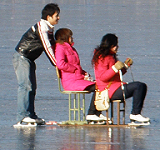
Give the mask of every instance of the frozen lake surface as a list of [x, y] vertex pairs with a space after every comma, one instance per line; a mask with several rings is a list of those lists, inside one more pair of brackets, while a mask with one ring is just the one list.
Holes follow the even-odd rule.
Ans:
[[[0, 103], [1, 107], [0, 112], [1, 121], [0, 126], [0, 150], [51, 150], [140, 150], [158, 150], [160, 146], [160, 97], [160, 76], [160, 54], [159, 50], [160, 46], [160, 34], [159, 30], [160, 20], [160, 4], [158, 0], [113, 0], [115, 1], [107, 0], [55, 0], [54, 2], [58, 3], [61, 10], [59, 24], [55, 26], [55, 30], [61, 27], [65, 27], [70, 28], [73, 32], [74, 41], [81, 60], [81, 66], [93, 76], [95, 76], [90, 62], [94, 48], [99, 44], [103, 35], [107, 33], [115, 33], [119, 38], [119, 58], [122, 62], [128, 57], [132, 58], [134, 62], [132, 69], [134, 80], [138, 80], [144, 82], [148, 85], [148, 90], [142, 114], [151, 118], [151, 125], [146, 127], [138, 128], [111, 128], [79, 127], [60, 127], [56, 126], [50, 127], [42, 127], [23, 129], [15, 129], [11, 126], [16, 123], [17, 97], [17, 82], [12, 63], [12, 57], [15, 48], [23, 33], [31, 26], [41, 19], [41, 10], [46, 4], [52, 2], [49, 0], [34, 0], [34, 2], [30, 0], [0, 0], [0, 17], [1, 19], [0, 36]], [[58, 87], [55, 69], [51, 65], [44, 53], [40, 58], [36, 60], [37, 68], [37, 82], [38, 86], [36, 100], [36, 113], [47, 121], [51, 120], [62, 121], [68, 119], [68, 104], [67, 95], [63, 95], [58, 91]], [[129, 116], [131, 109], [132, 99], [127, 99], [126, 110], [126, 122], [129, 123]], [[132, 82], [131, 70], [124, 77], [124, 81]], [[86, 113], [89, 106], [91, 95], [86, 95]]]

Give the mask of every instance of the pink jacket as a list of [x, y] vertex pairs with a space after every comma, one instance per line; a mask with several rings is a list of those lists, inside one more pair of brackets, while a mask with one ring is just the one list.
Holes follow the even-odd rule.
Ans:
[[92, 82], [85, 80], [84, 81], [84, 77], [85, 71], [81, 69], [79, 57], [77, 51], [67, 43], [65, 41], [63, 44], [57, 43], [56, 42], [55, 55], [57, 62], [57, 66], [60, 71], [61, 69], [61, 79], [62, 85], [65, 90], [79, 91], [83, 91], [86, 87], [90, 85], [94, 85], [95, 83], [96, 82]]
[[[95, 67], [95, 73], [96, 83], [99, 90], [101, 91], [105, 89], [111, 80], [113, 80], [109, 89], [109, 97], [111, 98], [114, 93], [121, 85], [120, 76], [119, 78], [119, 73], [115, 73], [115, 72], [112, 68], [112, 67], [115, 63], [116, 61], [114, 57], [112, 56], [114, 55], [108, 55], [102, 60], [103, 59], [99, 59], [98, 63]], [[126, 71], [125, 68], [124, 70], [123, 68], [123, 75]], [[126, 84], [125, 82], [124, 84]]]

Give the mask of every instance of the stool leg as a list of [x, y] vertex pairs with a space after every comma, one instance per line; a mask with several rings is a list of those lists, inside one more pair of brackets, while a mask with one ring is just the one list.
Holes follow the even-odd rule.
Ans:
[[106, 124], [109, 125], [108, 118], [108, 110], [106, 110], [106, 115], [107, 119]]
[[111, 120], [113, 125], [114, 123], [114, 121], [113, 116], [114, 116], [113, 112], [113, 108], [114, 106], [112, 101], [111, 104]]
[[123, 124], [125, 124], [125, 102], [123, 102]]
[[117, 105], [117, 125], [121, 124], [120, 123], [120, 102], [118, 102]]

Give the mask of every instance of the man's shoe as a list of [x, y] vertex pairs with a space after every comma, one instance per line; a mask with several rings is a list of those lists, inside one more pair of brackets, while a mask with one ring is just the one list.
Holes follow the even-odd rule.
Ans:
[[36, 115], [30, 117], [33, 119], [34, 119], [38, 126], [39, 125], [45, 125], [45, 120], [41, 118], [40, 118]]
[[39, 118], [35, 119], [35, 120], [38, 126], [39, 125], [45, 125], [45, 120], [41, 118]]

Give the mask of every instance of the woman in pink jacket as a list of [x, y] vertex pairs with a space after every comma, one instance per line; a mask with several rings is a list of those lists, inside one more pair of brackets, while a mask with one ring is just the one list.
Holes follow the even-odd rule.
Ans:
[[[131, 58], [127, 58], [125, 62], [118, 61], [116, 55], [118, 48], [118, 38], [113, 34], [107, 34], [103, 36], [103, 37], [100, 45], [95, 49], [94, 54], [92, 60], [92, 65], [94, 65], [96, 81], [97, 86], [100, 91], [104, 90], [108, 85], [111, 81], [111, 85], [109, 89], [109, 96], [111, 101], [114, 100], [119, 99], [123, 100], [123, 92], [121, 88], [121, 83], [119, 74], [119, 70], [121, 70], [124, 74], [133, 62]], [[147, 90], [147, 87], [145, 83], [139, 82], [132, 82], [130, 83], [123, 83], [124, 85], [125, 98], [133, 97], [133, 103], [132, 110], [130, 115], [130, 119], [134, 121], [143, 122], [149, 122], [150, 119], [147, 117], [142, 117], [141, 112], [146, 94]]]
[[[73, 46], [72, 30], [66, 28], [62, 28], [58, 30], [57, 30], [55, 34], [56, 44], [55, 51], [55, 55], [57, 62], [56, 64], [58, 68], [61, 72], [61, 79], [62, 85], [65, 90], [77, 91], [81, 91], [86, 90], [92, 92], [96, 91], [95, 90], [95, 82], [89, 81], [88, 78], [88, 73], [82, 69], [77, 51], [76, 50]], [[92, 108], [90, 109], [94, 110], [94, 113], [87, 115], [87, 120], [96, 120], [96, 121], [100, 120], [104, 120], [105, 117], [101, 114], [101, 112], [96, 110], [94, 105], [90, 107]], [[94, 96], [93, 94], [92, 101], [94, 101]], [[97, 113], [99, 115], [94, 115]]]

